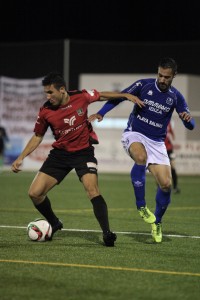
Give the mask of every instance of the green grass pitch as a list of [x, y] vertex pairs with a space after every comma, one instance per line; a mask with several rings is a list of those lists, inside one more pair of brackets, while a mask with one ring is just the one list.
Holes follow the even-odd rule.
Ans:
[[[99, 186], [108, 206], [109, 211], [110, 227], [118, 236], [115, 247], [109, 248], [102, 245], [102, 235], [98, 224], [93, 214], [92, 206], [87, 198], [83, 187], [74, 173], [69, 174], [61, 184], [53, 189], [49, 194], [53, 208], [64, 225], [64, 230], [57, 232], [54, 237], [53, 241], [43, 243], [29, 241], [26, 231], [26, 227], [29, 222], [41, 216], [36, 210], [28, 197], [28, 188], [34, 177], [35, 173], [31, 172], [23, 172], [16, 174], [5, 170], [0, 176], [0, 300], [30, 300], [34, 299], [63, 300], [75, 299], [80, 300], [106, 300], [111, 299], [126, 300], [168, 300], [172, 299], [181, 300], [199, 299], [200, 295], [200, 199], [199, 194], [200, 176], [179, 176], [179, 183], [181, 190], [180, 194], [172, 195], [172, 200], [167, 212], [163, 219], [163, 241], [160, 245], [152, 243], [150, 232], [150, 226], [141, 219], [135, 207], [135, 200], [129, 174], [99, 174]], [[156, 186], [152, 176], [147, 174], [146, 198], [148, 206], [153, 212], [155, 207], [155, 194]]]

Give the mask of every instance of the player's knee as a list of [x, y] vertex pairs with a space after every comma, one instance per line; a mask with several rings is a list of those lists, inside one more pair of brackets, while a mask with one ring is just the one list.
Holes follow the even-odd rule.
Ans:
[[137, 155], [132, 155], [134, 156], [131, 155], [135, 162], [139, 165], [146, 165], [147, 158], [145, 154], [143, 153], [137, 153]]
[[172, 183], [170, 178], [166, 178], [160, 185], [160, 187], [163, 191], [167, 192], [171, 190]]
[[28, 192], [28, 195], [32, 201], [36, 204], [41, 202], [42, 196], [40, 195], [34, 190], [30, 188]]
[[100, 193], [98, 188], [94, 186], [92, 187], [91, 187], [87, 189], [86, 188], [86, 192], [87, 194], [89, 199], [91, 199], [98, 196]]
[[135, 162], [140, 165], [145, 165], [147, 160], [147, 156], [146, 151], [142, 150], [144, 149], [136, 150], [132, 147], [130, 145], [129, 151], [130, 155]]
[[95, 197], [99, 196], [99, 192], [95, 190], [96, 191], [89, 191], [87, 192], [88, 196], [89, 199], [93, 199]]
[[137, 158], [137, 163], [141, 165], [146, 165], [146, 157], [140, 156]]

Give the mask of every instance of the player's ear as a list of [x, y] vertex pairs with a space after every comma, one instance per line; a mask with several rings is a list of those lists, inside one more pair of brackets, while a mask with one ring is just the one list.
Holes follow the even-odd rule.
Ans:
[[64, 86], [62, 87], [60, 87], [60, 91], [63, 95], [65, 92], [66, 91]]

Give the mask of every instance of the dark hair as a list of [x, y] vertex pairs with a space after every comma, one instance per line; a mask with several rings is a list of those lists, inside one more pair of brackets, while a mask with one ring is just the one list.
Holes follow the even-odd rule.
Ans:
[[174, 74], [178, 73], [177, 72], [177, 64], [175, 60], [171, 58], [167, 57], [163, 58], [160, 61], [158, 66], [164, 68], [162, 69], [171, 68]]
[[43, 80], [42, 79], [42, 84], [43, 86], [52, 85], [52, 83], [57, 90], [58, 90], [62, 87], [64, 86], [66, 89], [66, 83], [61, 74], [60, 73], [56, 71], [57, 72], [51, 72], [45, 76]]

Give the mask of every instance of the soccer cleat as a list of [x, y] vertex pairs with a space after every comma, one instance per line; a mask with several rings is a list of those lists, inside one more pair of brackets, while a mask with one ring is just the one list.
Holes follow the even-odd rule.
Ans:
[[160, 223], [154, 223], [152, 224], [151, 225], [152, 229], [151, 233], [152, 235], [153, 241], [157, 243], [161, 243], [162, 241], [162, 224]]
[[138, 210], [138, 211], [140, 215], [144, 220], [146, 223], [150, 223], [151, 224], [155, 222], [156, 221], [156, 217], [155, 216], [147, 207], [147, 206], [143, 207], [140, 207]]
[[174, 194], [179, 194], [180, 193], [180, 189], [178, 188], [176, 188], [172, 190]]
[[50, 237], [48, 239], [50, 242], [52, 240], [53, 236], [54, 235], [56, 231], [61, 230], [63, 228], [63, 224], [59, 219], [58, 222], [54, 225], [52, 227], [52, 233]]
[[114, 233], [110, 231], [109, 231], [103, 234], [103, 240], [105, 244], [105, 246], [109, 247], [113, 247], [114, 245], [115, 240], [116, 242], [117, 237], [118, 236]]

